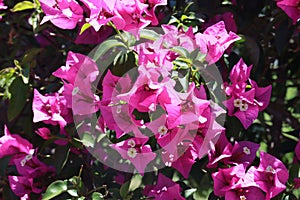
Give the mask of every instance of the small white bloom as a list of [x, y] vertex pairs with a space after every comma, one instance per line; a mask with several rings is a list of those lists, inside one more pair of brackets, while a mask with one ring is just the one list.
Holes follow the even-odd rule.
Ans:
[[135, 147], [136, 144], [134, 140], [132, 139], [127, 142], [128, 146], [133, 147], [131, 148]]
[[247, 199], [243, 194], [241, 197], [240, 195], [240, 200], [246, 200]]
[[74, 87], [72, 91], [72, 95], [74, 96], [75, 95], [79, 92], [79, 88], [78, 87]]
[[134, 148], [129, 148], [127, 152], [127, 155], [131, 158], [135, 158], [137, 154], [137, 150]]
[[234, 106], [238, 108], [240, 108], [242, 104], [242, 100], [240, 99], [235, 99], [234, 102]]
[[243, 151], [246, 155], [250, 155], [251, 153], [250, 149], [247, 147], [243, 147]]
[[165, 166], [170, 167], [172, 166], [172, 163], [170, 162], [165, 162]]
[[158, 128], [158, 133], [163, 136], [164, 135], [168, 132], [168, 130], [166, 126], [163, 125]]
[[120, 114], [122, 110], [122, 106], [120, 105], [118, 105], [116, 111], [117, 114]]
[[240, 111], [247, 111], [248, 109], [248, 104], [247, 103], [243, 103], [240, 107]]
[[267, 172], [271, 172], [273, 174], [277, 173], [276, 172], [274, 168], [272, 166], [268, 165], [265, 171]]

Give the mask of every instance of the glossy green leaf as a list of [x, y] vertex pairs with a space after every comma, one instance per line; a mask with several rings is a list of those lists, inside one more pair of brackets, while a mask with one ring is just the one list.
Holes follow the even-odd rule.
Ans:
[[98, 192], [94, 192], [92, 195], [92, 200], [103, 200], [104, 199], [102, 194]]
[[91, 24], [87, 23], [85, 23], [81, 28], [79, 35], [80, 33], [80, 35], [89, 28], [91, 27]]
[[8, 113], [8, 120], [10, 121], [17, 117], [21, 112], [22, 111], [24, 106], [25, 106], [28, 95], [29, 87], [28, 85], [25, 85], [21, 77], [19, 77], [15, 79], [11, 85], [10, 84], [9, 90], [12, 96], [9, 102]]
[[68, 187], [67, 186], [67, 181], [58, 180], [54, 182], [49, 185], [45, 192], [42, 196], [42, 200], [49, 200], [60, 195], [61, 194], [67, 191]]
[[27, 1], [23, 1], [18, 3], [11, 9], [11, 12], [15, 12], [22, 11], [35, 8], [35, 6], [33, 2]]

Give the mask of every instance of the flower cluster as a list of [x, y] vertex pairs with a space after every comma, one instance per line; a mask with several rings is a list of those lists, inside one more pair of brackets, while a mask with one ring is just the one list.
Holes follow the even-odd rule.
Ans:
[[212, 168], [216, 168], [221, 166], [218, 171], [212, 174], [212, 177], [214, 181], [214, 192], [217, 196], [224, 197], [231, 200], [250, 199], [254, 198], [261, 199], [270, 199], [282, 192], [286, 187], [285, 185], [289, 176], [288, 171], [282, 162], [266, 152], [260, 152], [260, 163], [258, 167], [251, 166], [247, 171], [247, 169], [255, 159], [257, 150], [259, 149], [259, 145], [253, 142], [245, 141], [235, 142], [233, 146], [227, 139], [223, 132], [215, 146], [215, 150], [209, 151], [209, 162], [207, 167]]
[[45, 190], [45, 183], [43, 183], [47, 177], [54, 175], [55, 171], [54, 167], [49, 166], [39, 160], [36, 154], [36, 152], [31, 143], [17, 134], [11, 134], [5, 125], [4, 135], [0, 139], [0, 158], [8, 156], [10, 157], [9, 166], [14, 166], [17, 171], [15, 174], [8, 176], [9, 183], [12, 190], [15, 194], [23, 200], [30, 199], [30, 193], [34, 193], [39, 194]]
[[[158, 158], [164, 166], [175, 168], [187, 179], [194, 163], [208, 153], [209, 157], [208, 167], [214, 167], [220, 162], [229, 165], [238, 165], [232, 169], [245, 170], [253, 162], [258, 145], [251, 142], [237, 142], [233, 146], [225, 139], [224, 128], [215, 120], [224, 110], [208, 99], [204, 85], [186, 80], [188, 84], [184, 86], [177, 78], [181, 66], [175, 63], [183, 57], [175, 48], [183, 48], [189, 53], [197, 51], [204, 56], [202, 63], [212, 64], [218, 61], [230, 45], [239, 38], [234, 32], [227, 32], [224, 22], [221, 21], [209, 27], [202, 33], [194, 34], [191, 28], [185, 32], [170, 25], [162, 25], [163, 32], [156, 40], [151, 40], [129, 47], [136, 56], [138, 68], [133, 68], [122, 77], [114, 75], [109, 69], [104, 75], [103, 79], [99, 79], [100, 72], [95, 61], [88, 57], [78, 53], [69, 52], [66, 64], [54, 72], [53, 75], [63, 80], [63, 86], [57, 93], [43, 96], [35, 90], [33, 105], [34, 117], [35, 122], [42, 121], [47, 124], [58, 125], [62, 131], [66, 125], [73, 120], [69, 116], [71, 108], [74, 115], [83, 120], [100, 111], [99, 126], [103, 134], [114, 134], [118, 142], [108, 145], [118, 153], [122, 159], [130, 161], [140, 174], [152, 170], [151, 163], [155, 166]], [[227, 95], [232, 96], [227, 102], [229, 114], [239, 117], [245, 127], [249, 126], [257, 116], [259, 110], [263, 110], [267, 105], [270, 97], [271, 87], [259, 88], [255, 82], [249, 78], [251, 67], [247, 67], [242, 60], [233, 68], [230, 75], [231, 85], [227, 84], [225, 90]], [[106, 4], [103, 0], [101, 9], [90, 11], [89, 23], [98, 30], [110, 20], [118, 27], [121, 23], [125, 10], [117, 3]], [[169, 180], [165, 187], [151, 189], [146, 187], [145, 194], [158, 199], [170, 195], [169, 191], [173, 191], [179, 195], [179, 186]], [[119, 13], [107, 18], [115, 5]], [[147, 8], [139, 4], [134, 4], [136, 9], [143, 11]], [[85, 5], [91, 9], [96, 6], [85, 0]], [[220, 193], [216, 185], [216, 195], [225, 196], [225, 190]], [[47, 138], [47, 134], [42, 130], [36, 132]], [[86, 133], [86, 129], [78, 130], [80, 135]], [[158, 183], [163, 179], [167, 179], [161, 174], [158, 179]], [[251, 185], [250, 190], [260, 190]], [[227, 191], [233, 193], [236, 186]], [[239, 185], [239, 189], [245, 189], [244, 186]], [[224, 172], [221, 170], [214, 175], [220, 174]], [[101, 81], [100, 88], [97, 82]], [[212, 145], [217, 141], [216, 147]], [[224, 169], [226, 174], [229, 169]], [[99, 96], [97, 91], [101, 91]]]
[[[135, 34], [139, 33], [139, 30], [151, 24], [154, 26], [158, 25], [158, 20], [155, 14], [156, 7], [167, 5], [167, 0], [152, 0], [148, 1], [142, 0], [105, 0], [101, 1], [93, 0], [82, 0], [78, 1], [74, 0], [69, 1], [65, 0], [40, 0], [42, 10], [43, 10], [46, 16], [43, 18], [42, 23], [50, 21], [56, 26], [63, 29], [74, 29], [78, 24], [83, 28], [87, 24], [93, 28], [86, 31], [82, 34], [79, 34], [76, 43], [97, 43], [101, 41], [102, 33], [111, 32], [108, 25], [114, 26], [119, 30], [129, 31]], [[91, 40], [92, 36], [95, 40]]]
[[230, 72], [230, 76], [231, 84], [225, 83], [225, 90], [226, 94], [231, 98], [224, 102], [228, 110], [228, 115], [237, 117], [241, 122], [243, 126], [247, 129], [253, 122], [258, 116], [258, 112], [264, 110], [268, 106], [270, 99], [271, 93], [271, 89], [272, 89], [271, 85], [262, 88], [258, 86], [256, 82], [250, 78], [250, 73], [253, 66], [247, 67], [247, 66], [241, 58]]

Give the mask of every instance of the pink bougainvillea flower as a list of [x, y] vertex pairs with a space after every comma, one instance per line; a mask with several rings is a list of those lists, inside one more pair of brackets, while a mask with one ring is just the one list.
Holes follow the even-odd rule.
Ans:
[[231, 31], [235, 33], [237, 32], [237, 26], [235, 22], [233, 13], [229, 12], [226, 12], [222, 14], [219, 14], [215, 16], [206, 23], [204, 24], [204, 28], [207, 28], [212, 25], [220, 21], [224, 21], [225, 27], [228, 32]]
[[119, 99], [124, 101], [129, 103], [129, 104], [140, 112], [147, 112], [156, 110], [156, 105], [159, 104], [163, 106], [167, 104], [171, 104], [175, 105], [181, 102], [174, 88], [175, 84], [175, 81], [169, 77], [166, 76], [165, 73], [169, 74], [170, 73], [158, 68], [151, 68], [140, 66], [138, 70], [139, 70], [139, 75], [137, 79], [129, 92], [118, 95]]
[[228, 168], [220, 169], [216, 172], [213, 173], [212, 176], [214, 183], [214, 191], [215, 195], [220, 196], [220, 197], [225, 196], [225, 193], [231, 190], [236, 188], [241, 187], [245, 173], [245, 167], [242, 165], [239, 165]]
[[254, 103], [259, 106], [259, 111], [261, 111], [265, 109], [269, 104], [272, 90], [272, 86], [270, 85], [266, 87], [258, 87], [257, 83], [254, 81], [250, 79], [249, 82], [251, 86], [251, 87], [255, 89], [255, 96]]
[[277, 6], [280, 8], [293, 20], [293, 24], [296, 24], [300, 17], [299, 0], [277, 0]]
[[47, 165], [39, 160], [36, 155], [28, 154], [26, 155], [20, 155], [15, 158], [12, 159], [12, 161], [15, 165], [19, 174], [26, 177], [31, 178], [39, 178], [48, 175], [52, 174], [55, 172], [55, 168]]
[[194, 143], [198, 152], [198, 158], [200, 159], [204, 157], [204, 156], [208, 154], [208, 152], [214, 149], [217, 142], [219, 138], [221, 133], [225, 130], [217, 121], [216, 123], [216, 117], [215, 113], [212, 112], [211, 116], [209, 120], [209, 123], [206, 129], [208, 129], [203, 131], [201, 130], [199, 135], [203, 141], [200, 146], [196, 143]]
[[210, 64], [212, 64], [218, 61], [221, 57], [227, 48], [234, 42], [240, 39], [240, 37], [233, 32], [228, 33], [225, 27], [225, 23], [221, 21], [207, 28], [203, 33], [204, 34], [198, 33], [195, 36], [198, 47], [199, 46], [202, 53], [207, 54], [206, 59], [209, 63]]
[[[194, 83], [193, 83], [189, 85], [189, 87], [187, 93], [180, 93], [179, 96], [182, 100], [182, 101], [180, 105], [181, 107], [181, 111], [180, 115], [181, 119], [181, 124], [187, 124], [192, 123], [194, 122], [203, 124], [207, 122], [208, 120], [203, 114], [208, 108], [209, 110], [210, 102], [207, 100], [201, 99], [196, 96], [194, 92], [196, 87]], [[169, 109], [166, 110], [169, 111]]]
[[253, 167], [255, 166], [250, 167], [246, 175], [247, 179], [247, 180], [251, 180], [251, 185], [255, 184], [254, 185], [259, 188], [266, 193], [266, 199], [270, 199], [274, 197], [284, 190], [285, 190], [286, 186], [285, 185], [289, 177], [289, 174], [287, 169], [283, 163], [279, 160], [273, 156], [267, 153], [261, 151], [260, 156], [260, 162], [259, 167]]
[[193, 165], [196, 161], [195, 161], [198, 157], [198, 152], [196, 152], [196, 149], [192, 146], [194, 145], [190, 145], [190, 142], [182, 142], [181, 144], [176, 146], [178, 153], [178, 155], [171, 154], [166, 151], [162, 153], [162, 159], [166, 166], [175, 168], [176, 169], [187, 179]]
[[73, 29], [76, 27], [77, 23], [81, 21], [83, 17], [83, 10], [79, 4], [74, 0], [39, 0], [41, 5], [41, 7], [46, 16], [42, 19], [42, 24], [50, 20], [54, 25], [62, 29]]
[[145, 18], [151, 21], [151, 25], [155, 26], [159, 24], [159, 22], [155, 14], [155, 9], [159, 6], [167, 5], [167, 0], [140, 0], [142, 3], [147, 4], [148, 4], [147, 10], [145, 10], [145, 13], [147, 14], [147, 18], [146, 16]]
[[160, 173], [158, 176], [157, 183], [154, 185], [147, 185], [144, 190], [143, 193], [145, 196], [152, 198], [150, 199], [159, 200], [173, 199], [180, 200], [184, 200], [184, 199], [180, 194], [180, 189], [181, 191], [179, 184], [178, 184], [174, 182], [169, 178]]
[[232, 98], [224, 102], [228, 110], [228, 116], [236, 116], [241, 122], [244, 128], [248, 128], [258, 116], [258, 112], [264, 110], [268, 105], [270, 100], [272, 87], [270, 85], [266, 87], [260, 88], [255, 81], [250, 79], [250, 73], [253, 66], [247, 67], [247, 66], [241, 58], [238, 63], [231, 69], [230, 76], [231, 84], [226, 83], [224, 84], [225, 88], [225, 93]]
[[255, 89], [252, 89], [242, 94], [244, 95], [239, 97], [233, 96], [228, 100], [224, 102], [226, 106], [228, 109], [228, 115], [231, 116], [236, 116], [240, 121], [244, 127], [244, 128], [248, 128], [258, 116], [259, 108], [259, 106], [254, 103], [255, 91]]
[[51, 135], [51, 131], [47, 128], [43, 127], [38, 129], [34, 132], [36, 133], [43, 138], [43, 139], [48, 140]]
[[125, 0], [121, 1], [117, 1], [116, 3], [116, 7], [117, 11], [125, 22], [125, 26], [121, 28], [120, 26], [120, 28], [116, 25], [117, 28], [126, 31], [130, 32], [136, 36], [138, 36], [139, 30], [145, 27], [151, 23], [151, 20], [150, 20], [145, 17], [148, 5], [141, 2], [142, 1], [136, 0]]
[[43, 122], [47, 124], [55, 125], [59, 125], [62, 130], [67, 124], [68, 123], [72, 121], [70, 110], [66, 106], [66, 102], [65, 98], [58, 93], [57, 93], [50, 95], [44, 96], [37, 91], [39, 90], [34, 89], [34, 97], [32, 106], [33, 114], [34, 114], [33, 118], [33, 122]]
[[217, 167], [217, 164], [224, 161], [224, 159], [229, 158], [230, 158], [232, 154], [232, 150], [233, 146], [232, 145], [227, 139], [224, 131], [223, 131], [220, 136], [217, 142], [214, 147], [216, 147], [215, 148], [209, 151], [208, 155], [209, 161], [207, 165], [208, 168], [213, 168]]
[[243, 59], [240, 59], [237, 64], [235, 64], [230, 73], [230, 79], [232, 84], [230, 85], [229, 86], [226, 82], [225, 85], [225, 90], [226, 94], [230, 96], [236, 94], [240, 94], [244, 93], [245, 90], [247, 85], [247, 81], [248, 81], [250, 77], [250, 73], [252, 68], [252, 66], [249, 66], [249, 67], [244, 63]]
[[109, 37], [113, 32], [113, 28], [108, 26], [102, 26], [98, 32], [96, 32], [94, 28], [89, 28], [86, 30], [81, 34], [80, 35], [81, 28], [79, 28], [79, 31], [75, 40], [75, 44], [99, 44], [101, 43]]
[[260, 145], [249, 141], [242, 141], [238, 142], [235, 142], [231, 152], [232, 155], [226, 159], [225, 159], [224, 163], [227, 164], [242, 164], [246, 167], [245, 168], [249, 166], [254, 160], [256, 156], [256, 153], [259, 148]]
[[[85, 80], [90, 83], [96, 80], [98, 75], [99, 75], [99, 71], [97, 65], [92, 59], [85, 55], [79, 53], [75, 53], [70, 51], [69, 50], [67, 58], [66, 65], [61, 67], [53, 73], [53, 75], [66, 81], [74, 85], [76, 80], [81, 81]], [[82, 85], [86, 85], [84, 84], [79, 84]]]
[[82, 54], [77, 53], [69, 52], [67, 57], [66, 66], [61, 67], [52, 74], [59, 78], [61, 78], [65, 81], [64, 85], [59, 93], [62, 93], [66, 100], [66, 105], [68, 108], [72, 108], [74, 114], [79, 115], [85, 115], [93, 113], [98, 110], [99, 102], [99, 97], [93, 93], [93, 88], [92, 84], [97, 78], [99, 74], [99, 71], [95, 62], [90, 58]]
[[81, 0], [86, 6], [89, 10], [90, 15], [89, 16], [86, 20], [94, 29], [97, 33], [99, 31], [101, 27], [107, 25], [108, 22], [113, 22], [116, 27], [121, 30], [122, 30], [125, 25], [125, 21], [124, 20], [116, 10], [116, 0], [111, 0], [113, 1], [107, 0], [103, 1], [93, 0]]
[[227, 191], [225, 195], [225, 200], [240, 200], [255, 199], [264, 200], [266, 195], [264, 193], [262, 190], [256, 187], [247, 187], [245, 188], [235, 188], [237, 189]]
[[125, 140], [116, 144], [112, 144], [111, 147], [118, 151], [122, 158], [131, 161], [131, 162], [135, 167], [140, 174], [144, 174], [145, 169], [148, 164], [156, 157], [156, 154], [152, 152], [150, 145], [145, 145], [146, 141], [147, 142], [148, 138], [132, 138]]
[[34, 182], [33, 178], [29, 178], [25, 176], [8, 176], [8, 178], [11, 190], [13, 191], [16, 196], [21, 197], [21, 200], [29, 200], [29, 194], [32, 192], [38, 194], [42, 192], [42, 189], [38, 188], [34, 186]]
[[3, 135], [0, 139], [0, 158], [2, 158], [5, 156], [12, 156], [19, 153], [29, 154], [33, 151], [33, 147], [31, 143], [17, 134], [11, 134], [6, 126], [4, 128], [4, 137]]

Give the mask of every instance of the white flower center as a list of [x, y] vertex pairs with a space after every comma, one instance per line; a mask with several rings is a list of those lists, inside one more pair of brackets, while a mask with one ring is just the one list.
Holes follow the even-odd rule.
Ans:
[[240, 99], [235, 99], [234, 102], [234, 106], [238, 108], [242, 105], [242, 100]]
[[127, 152], [127, 155], [131, 158], [135, 158], [137, 154], [137, 150], [134, 148], [129, 148]]
[[172, 163], [170, 162], [165, 162], [165, 166], [170, 167], [172, 166]]
[[164, 135], [168, 132], [168, 130], [166, 126], [163, 125], [158, 128], [158, 133], [163, 136]]
[[79, 88], [78, 87], [74, 87], [72, 91], [72, 95], [74, 96], [75, 95], [79, 92]]
[[243, 151], [246, 155], [250, 155], [251, 153], [250, 149], [247, 147], [243, 147]]
[[136, 144], [134, 140], [130, 139], [132, 140], [130, 140], [127, 142], [128, 146], [133, 147], [131, 148], [135, 147]]
[[20, 160], [22, 161], [20, 162], [22, 167], [24, 167], [27, 161], [30, 161], [28, 160], [32, 159], [32, 155], [31, 154], [27, 154], [29, 155], [26, 155], [24, 159]]
[[247, 111], [248, 109], [248, 104], [247, 103], [243, 103], [240, 107], [240, 111]]
[[272, 166], [268, 165], [265, 171], [267, 172], [271, 172], [269, 173], [275, 174], [276, 172], [274, 168]]
[[120, 114], [122, 110], [122, 106], [120, 105], [118, 105], [116, 111], [117, 114]]
[[174, 155], [172, 154], [169, 155], [170, 161], [173, 161], [174, 159]]
[[247, 199], [243, 194], [241, 197], [240, 195], [240, 200], [246, 200]]

